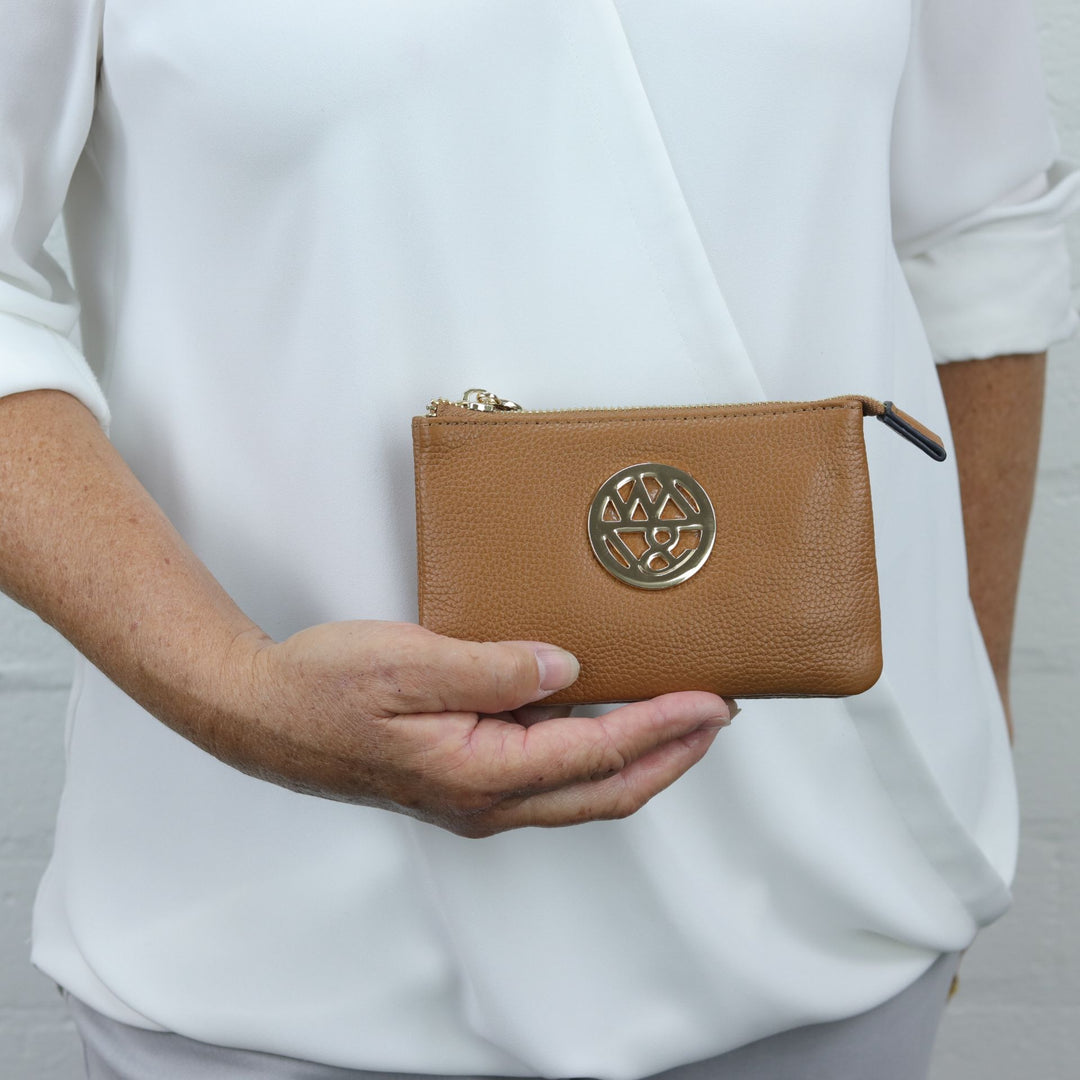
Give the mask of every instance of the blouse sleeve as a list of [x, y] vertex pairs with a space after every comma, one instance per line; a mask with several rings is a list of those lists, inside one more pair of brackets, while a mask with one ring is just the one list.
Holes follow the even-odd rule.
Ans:
[[1041, 73], [1036, 28], [1027, 0], [916, 0], [911, 42], [894, 120], [892, 152], [892, 200], [894, 240], [937, 362], [1041, 351], [1073, 334], [1079, 322], [1072, 305], [1064, 218], [1080, 206], [1080, 170], [1058, 159], [1060, 146], [1049, 115]]
[[69, 338], [77, 319], [78, 307], [72, 287], [54, 260], [44, 250], [44, 242], [62, 207], [73, 172], [88, 134], [94, 104], [102, 0], [6, 0], [0, 7], [0, 395], [45, 388], [64, 390], [79, 398], [104, 425], [109, 418], [105, 399], [87, 362]]

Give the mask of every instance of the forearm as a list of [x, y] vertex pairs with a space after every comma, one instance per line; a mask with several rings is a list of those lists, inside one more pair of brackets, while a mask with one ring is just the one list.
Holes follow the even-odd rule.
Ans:
[[180, 537], [108, 441], [93, 416], [72, 396], [52, 390], [0, 397], [0, 588], [54, 626], [97, 666], [150, 711], [186, 735], [203, 743], [227, 697], [228, 679], [224, 670], [237, 642], [260, 638], [258, 628], [240, 611]]
[[960, 481], [971, 597], [1008, 715], [1009, 711], [1008, 680], [1015, 607], [1025, 539], [1033, 495], [1042, 415], [1046, 354], [1008, 356], [939, 365], [938, 372], [950, 419]]
[[605, 717], [536, 720], [527, 706], [577, 679], [577, 661], [557, 647], [533, 642], [471, 643], [441, 637], [412, 624], [359, 621], [321, 624], [274, 644], [243, 614], [185, 544], [79, 402], [62, 392], [42, 391], [0, 398], [0, 588], [53, 624], [132, 698], [183, 735], [237, 769], [296, 791], [403, 812], [471, 837], [528, 825], [556, 826], [630, 814], [699, 760], [730, 715], [727, 703], [711, 694], [688, 692], [628, 705]]

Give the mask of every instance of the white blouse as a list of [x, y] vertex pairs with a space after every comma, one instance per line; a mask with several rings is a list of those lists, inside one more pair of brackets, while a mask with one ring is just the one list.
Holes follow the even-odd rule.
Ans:
[[[325, 619], [416, 617], [410, 420], [431, 398], [482, 385], [534, 408], [806, 398], [853, 392], [893, 399], [932, 428], [948, 430], [933, 361], [1041, 350], [1074, 331], [1061, 218], [1080, 203], [1080, 175], [1055, 161], [1030, 16], [1017, 0], [319, 0], [57, 0], [5, 4], [0, 15], [0, 392], [60, 387], [111, 422], [111, 436], [185, 537], [249, 615], [276, 638]], [[129, 1024], [354, 1068], [630, 1080], [800, 1024], [854, 1014], [892, 995], [1006, 909], [1016, 846], [1016, 802], [1001, 706], [968, 598], [956, 475], [875, 424], [867, 426], [880, 570], [886, 672], [873, 690], [852, 700], [752, 701], [699, 766], [630, 820], [468, 841], [391, 813], [304, 797], [234, 772], [152, 719], [88, 664], [76, 676], [56, 848], [36, 905], [34, 962], [92, 1007]], [[77, 302], [41, 243], [65, 205], [88, 363], [69, 341]]]

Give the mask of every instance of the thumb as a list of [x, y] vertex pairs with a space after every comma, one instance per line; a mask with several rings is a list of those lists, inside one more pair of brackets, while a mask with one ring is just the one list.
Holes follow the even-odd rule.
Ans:
[[472, 712], [490, 714], [510, 711], [536, 701], [573, 683], [579, 675], [579, 663], [572, 654], [552, 644], [526, 641], [472, 643], [423, 631], [423, 641], [412, 640], [410, 648], [383, 656], [384, 687], [393, 692], [392, 710], [398, 714], [437, 712]]
[[538, 682], [536, 692], [530, 701], [539, 700], [574, 683], [580, 675], [580, 664], [576, 657], [570, 652], [559, 647], [545, 643], [527, 642], [506, 643], [527, 646], [532, 650], [538, 669]]

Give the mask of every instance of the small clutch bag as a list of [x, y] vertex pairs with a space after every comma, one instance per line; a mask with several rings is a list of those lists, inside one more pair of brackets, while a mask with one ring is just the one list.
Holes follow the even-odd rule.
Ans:
[[422, 626], [467, 641], [540, 640], [569, 649], [582, 663], [579, 680], [544, 703], [594, 703], [637, 700], [676, 690], [701, 689], [732, 697], [845, 696], [871, 687], [881, 674], [881, 636], [871, 500], [863, 434], [863, 417], [876, 416], [939, 461], [946, 457], [941, 439], [892, 405], [857, 395], [810, 402], [530, 412], [487, 391], [472, 390], [459, 401], [437, 400], [413, 424], [417, 511], [419, 615]]

